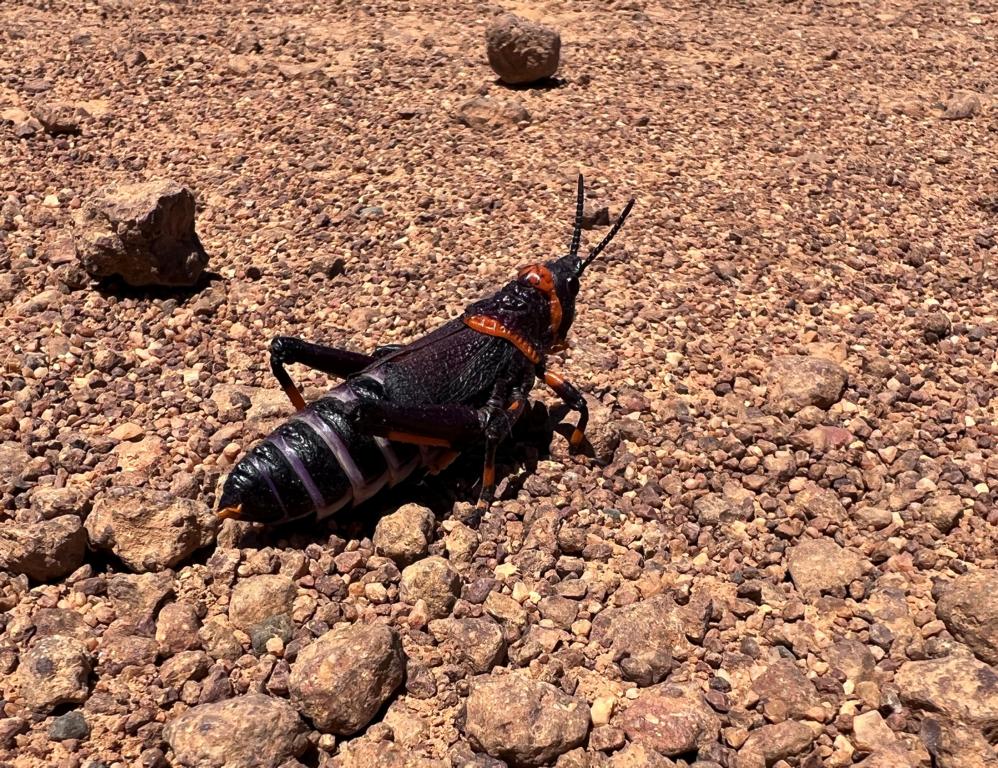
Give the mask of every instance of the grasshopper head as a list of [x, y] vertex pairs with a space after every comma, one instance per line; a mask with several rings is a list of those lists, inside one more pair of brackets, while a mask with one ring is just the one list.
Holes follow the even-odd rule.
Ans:
[[541, 265], [537, 264], [522, 267], [518, 275], [518, 280], [539, 290], [547, 295], [551, 309], [551, 329], [555, 344], [564, 342], [574, 319], [576, 298], [580, 289], [580, 277], [591, 262], [597, 258], [621, 228], [635, 201], [632, 197], [609, 232], [598, 245], [591, 250], [584, 260], [578, 256], [581, 238], [584, 202], [584, 179], [580, 173], [578, 180], [577, 204], [574, 228], [569, 254]]

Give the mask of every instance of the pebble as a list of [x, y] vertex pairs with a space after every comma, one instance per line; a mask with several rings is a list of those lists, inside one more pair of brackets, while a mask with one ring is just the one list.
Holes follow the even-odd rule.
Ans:
[[418, 601], [424, 601], [427, 613], [430, 618], [442, 618], [449, 615], [461, 591], [461, 577], [457, 570], [443, 557], [431, 556], [418, 561], [406, 567], [401, 573], [400, 590], [400, 598], [407, 603], [414, 604]]

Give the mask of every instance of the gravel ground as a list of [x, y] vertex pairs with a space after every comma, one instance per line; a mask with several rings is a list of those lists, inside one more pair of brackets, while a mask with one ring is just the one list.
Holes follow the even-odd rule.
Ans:
[[[998, 427], [998, 131], [995, 14], [979, 3], [854, 2], [657, 4], [640, 0], [499, 7], [480, 3], [266, 3], [12, 2], [0, 6], [0, 551], [0, 765], [99, 768], [181, 766], [543, 766], [571, 768], [826, 766], [984, 768], [998, 760]], [[586, 173], [593, 210], [638, 199], [624, 232], [586, 278], [570, 349], [552, 361], [593, 398], [595, 458], [572, 461], [562, 436], [529, 435], [505, 453], [500, 500], [475, 529], [465, 524], [477, 459], [331, 523], [264, 532], [210, 516], [219, 478], [248, 444], [291, 410], [268, 371], [266, 344], [283, 333], [363, 350], [416, 337], [505, 281], [519, 264], [561, 253], [569, 240], [575, 175]], [[166, 177], [194, 189], [209, 277], [190, 291], [93, 283], [76, 262], [74, 215], [106, 185]], [[558, 28], [563, 46], [559, 79], [545, 88], [504, 88], [485, 63], [485, 25], [506, 9]], [[311, 397], [328, 385], [323, 376], [295, 371]]]

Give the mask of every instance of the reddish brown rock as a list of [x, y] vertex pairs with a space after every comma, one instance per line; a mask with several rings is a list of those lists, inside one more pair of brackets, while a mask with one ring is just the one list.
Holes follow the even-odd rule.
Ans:
[[584, 700], [569, 696], [550, 684], [534, 680], [521, 673], [477, 677], [472, 683], [467, 702], [465, 732], [472, 744], [494, 757], [505, 761], [514, 768], [544, 765], [583, 743], [589, 730], [589, 709]]
[[502, 81], [509, 84], [521, 84], [534, 82], [554, 75], [559, 65], [561, 42], [559, 33], [551, 28], [507, 13], [490, 23], [486, 31], [487, 53], [489, 64]]
[[91, 276], [99, 279], [118, 275], [131, 285], [189, 286], [195, 284], [205, 268], [208, 258], [195, 231], [195, 198], [191, 190], [173, 181], [159, 180], [132, 184], [106, 187], [84, 205], [77, 216], [77, 245], [81, 264]]

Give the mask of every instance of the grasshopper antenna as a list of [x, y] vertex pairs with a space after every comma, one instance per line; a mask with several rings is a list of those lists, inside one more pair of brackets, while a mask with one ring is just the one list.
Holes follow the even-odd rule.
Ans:
[[583, 176], [580, 172], [578, 179], [577, 196], [577, 203], [573, 234], [569, 254], [570, 258], [575, 259], [577, 258], [580, 245], [583, 219], [584, 197], [584, 181]]
[[576, 274], [581, 275], [585, 269], [591, 262], [597, 258], [618, 232], [623, 225], [635, 202], [635, 198], [631, 198], [625, 207], [610, 231], [597, 246], [592, 249], [586, 259], [581, 262]]

